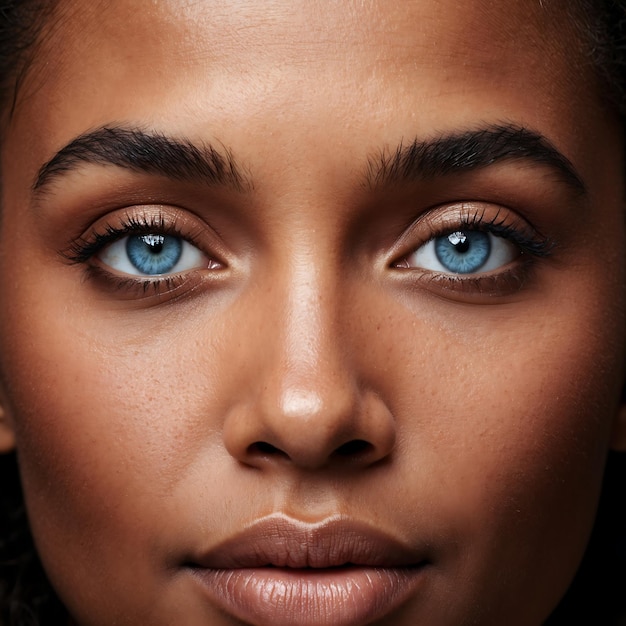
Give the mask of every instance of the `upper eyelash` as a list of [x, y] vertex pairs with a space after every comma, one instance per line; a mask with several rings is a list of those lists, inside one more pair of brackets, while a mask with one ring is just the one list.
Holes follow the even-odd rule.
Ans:
[[60, 254], [73, 264], [80, 264], [88, 261], [107, 245], [118, 239], [125, 237], [144, 234], [148, 232], [177, 236], [189, 239], [189, 237], [184, 237], [174, 222], [167, 223], [162, 215], [149, 217], [126, 216], [119, 226], [105, 225], [104, 232], [92, 231], [86, 236], [82, 236], [75, 241], [65, 250]]
[[457, 230], [477, 230], [487, 232], [506, 239], [517, 245], [521, 252], [537, 257], [546, 257], [550, 255], [556, 244], [551, 238], [543, 235], [530, 226], [521, 229], [512, 225], [506, 217], [501, 216], [500, 210], [490, 219], [484, 219], [484, 211], [476, 210], [472, 214], [462, 216], [457, 226], [444, 229], [439, 233], [432, 236], [431, 240]]
[[[167, 223], [162, 215], [148, 217], [127, 215], [119, 226], [106, 225], [103, 233], [94, 231], [87, 236], [80, 237], [61, 253], [71, 264], [82, 264], [88, 261], [107, 245], [118, 239], [136, 234], [144, 234], [148, 231], [183, 237], [175, 221]], [[487, 221], [484, 217], [485, 210], [477, 210], [470, 214], [462, 216], [457, 226], [443, 229], [440, 233], [432, 235], [431, 240], [444, 235], [454, 230], [479, 230], [489, 232], [496, 236], [502, 237], [511, 241], [519, 247], [521, 252], [540, 258], [549, 256], [556, 245], [554, 240], [541, 234], [536, 229], [524, 228], [522, 232], [510, 224], [505, 217], [501, 217], [499, 211]]]

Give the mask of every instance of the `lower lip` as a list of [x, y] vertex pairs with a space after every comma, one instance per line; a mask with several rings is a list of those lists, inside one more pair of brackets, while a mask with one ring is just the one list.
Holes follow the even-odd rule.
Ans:
[[390, 613], [416, 593], [424, 578], [425, 566], [411, 567], [376, 567], [352, 566], [343, 568], [316, 569], [258, 568], [232, 569], [210, 569], [194, 568], [193, 572], [209, 595], [212, 602], [222, 610], [247, 623], [256, 625], [289, 626], [358, 626], [367, 624]]

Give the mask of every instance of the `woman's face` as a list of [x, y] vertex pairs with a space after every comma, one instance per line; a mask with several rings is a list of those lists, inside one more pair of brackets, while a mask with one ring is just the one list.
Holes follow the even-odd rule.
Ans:
[[575, 572], [589, 534], [622, 381], [624, 288], [623, 149], [618, 121], [606, 110], [564, 9], [535, 2], [428, 0], [409, 2], [114, 1], [96, 4], [66, 0], [50, 19], [5, 128], [0, 246], [1, 391], [6, 427], [17, 448], [33, 534], [50, 579], [78, 624], [295, 625], [540, 625], [558, 601]]

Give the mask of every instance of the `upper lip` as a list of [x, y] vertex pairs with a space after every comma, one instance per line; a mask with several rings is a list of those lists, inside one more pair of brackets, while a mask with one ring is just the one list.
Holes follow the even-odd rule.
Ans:
[[213, 569], [255, 568], [268, 566], [290, 568], [328, 568], [351, 565], [375, 567], [405, 567], [421, 565], [426, 562], [425, 553], [391, 536], [368, 524], [338, 515], [314, 523], [304, 522], [282, 514], [274, 514], [255, 521], [202, 555], [192, 559], [192, 566]]

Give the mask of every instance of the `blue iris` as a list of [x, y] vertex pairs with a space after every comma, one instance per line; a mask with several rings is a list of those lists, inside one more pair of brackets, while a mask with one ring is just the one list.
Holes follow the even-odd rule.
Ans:
[[480, 231], [467, 231], [463, 232], [457, 232], [435, 239], [435, 252], [438, 259], [445, 269], [453, 273], [468, 274], [478, 272], [489, 258], [491, 251], [491, 242], [488, 234]]
[[180, 238], [170, 236], [149, 234], [128, 237], [126, 248], [127, 255], [133, 266], [141, 273], [147, 275], [157, 275], [171, 272], [181, 257], [183, 245]]

